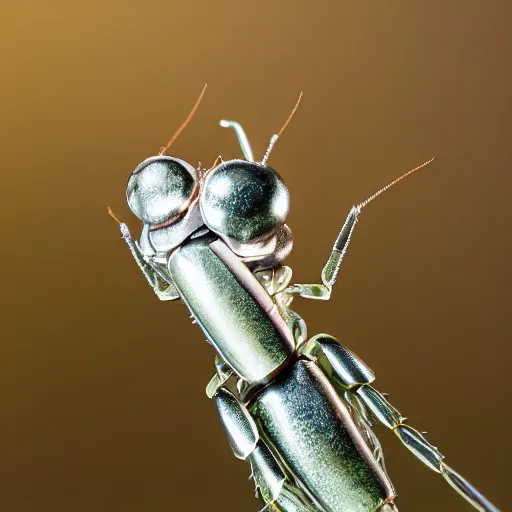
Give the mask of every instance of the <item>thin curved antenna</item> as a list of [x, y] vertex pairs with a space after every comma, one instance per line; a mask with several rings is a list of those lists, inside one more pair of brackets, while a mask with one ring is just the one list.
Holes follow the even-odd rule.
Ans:
[[377, 197], [390, 188], [410, 175], [423, 168], [430, 164], [434, 160], [434, 157], [433, 157], [419, 166], [415, 168], [410, 170], [397, 178], [370, 196], [362, 202], [356, 207], [358, 213], [366, 206]]
[[301, 101], [303, 95], [303, 91], [301, 91], [299, 95], [298, 99], [294, 107], [291, 112], [286, 121], [282, 127], [277, 134], [277, 137], [280, 137], [290, 122], [294, 115]]
[[245, 159], [250, 162], [254, 162], [254, 158], [252, 150], [249, 142], [245, 132], [242, 127], [238, 122], [230, 120], [220, 120], [220, 126], [226, 128], [232, 128], [235, 132], [238, 139], [239, 144]]
[[274, 134], [271, 138], [268, 146], [264, 156], [261, 162], [262, 165], [265, 165], [268, 159], [273, 148], [279, 137], [278, 134]]
[[303, 94], [302, 90], [299, 95], [298, 99], [295, 105], [287, 119], [277, 134], [274, 134], [271, 138], [268, 146], [264, 156], [261, 162], [262, 165], [265, 165], [275, 144], [286, 128], [290, 122], [294, 115], [301, 101]]
[[110, 216], [120, 225], [123, 224], [117, 217], [113, 212], [111, 208], [109, 207], [107, 207], [107, 211]]
[[431, 163], [435, 159], [433, 158], [428, 161], [400, 176], [370, 196], [357, 206], [352, 207], [338, 236], [334, 244], [330, 257], [322, 271], [322, 279], [323, 285], [299, 285], [292, 287], [293, 293], [300, 293], [301, 297], [312, 298], [317, 298], [327, 300], [330, 296], [354, 230], [359, 218], [362, 209], [374, 199], [394, 185], [408, 176]]
[[207, 83], [205, 83], [201, 93], [189, 114], [183, 123], [173, 135], [169, 141], [165, 146], [161, 147], [158, 153], [159, 156], [164, 154], [171, 146], [180, 134], [188, 124], [191, 120], [195, 113], [206, 91], [207, 87]]

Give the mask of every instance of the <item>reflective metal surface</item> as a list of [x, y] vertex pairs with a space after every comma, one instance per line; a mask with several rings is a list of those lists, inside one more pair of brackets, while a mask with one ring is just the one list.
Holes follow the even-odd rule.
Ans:
[[[294, 293], [309, 299], [329, 299], [344, 255], [362, 208], [379, 195], [406, 177], [429, 164], [431, 160], [401, 175], [351, 209], [334, 245], [331, 255], [323, 270], [321, 284], [290, 284], [291, 270], [280, 265], [292, 247], [291, 233], [284, 223], [288, 209], [288, 193], [279, 175], [265, 165], [235, 160], [224, 163], [219, 156], [210, 170], [198, 167], [200, 189], [193, 189], [187, 201], [184, 183], [174, 185], [175, 196], [183, 198], [179, 213], [157, 225], [145, 225], [140, 247], [132, 240], [125, 224], [120, 223], [121, 232], [142, 272], [161, 300], [182, 299], [217, 351], [216, 372], [206, 387], [207, 396], [214, 397], [233, 452], [237, 458], [250, 459], [258, 494], [267, 504], [264, 510], [279, 512], [375, 512], [396, 509], [393, 502], [395, 494], [386, 472], [381, 446], [372, 429], [378, 422], [390, 428], [419, 461], [440, 474], [478, 511], [498, 512], [476, 489], [444, 463], [444, 457], [420, 432], [405, 424], [405, 418], [372, 385], [374, 374], [365, 363], [331, 336], [320, 334], [307, 341], [305, 321], [290, 308]], [[154, 157], [142, 163], [133, 174], [134, 184], [129, 192], [147, 199], [150, 205], [164, 204], [171, 178], [150, 167], [160, 163], [161, 157]], [[140, 178], [142, 193], [134, 176], [149, 168], [147, 179]], [[273, 136], [265, 160], [277, 136]], [[196, 178], [196, 170], [191, 169], [190, 176]]]
[[345, 388], [351, 389], [355, 386], [363, 384], [368, 384], [374, 381], [375, 377], [371, 369], [358, 357], [334, 338], [323, 334], [315, 336], [309, 340], [305, 349], [306, 353], [318, 359], [324, 371], [328, 371], [329, 375]]
[[264, 437], [268, 440], [287, 466], [305, 487], [311, 497], [327, 512], [364, 512], [373, 511], [394, 496], [394, 490], [386, 475], [376, 462], [353, 422], [349, 412], [318, 367], [313, 362], [299, 361], [281, 375], [256, 398], [251, 410]]
[[195, 199], [189, 206], [186, 212], [175, 221], [168, 225], [157, 229], [153, 229], [149, 231], [148, 237], [152, 247], [159, 252], [167, 252], [177, 247], [189, 236], [203, 225], [203, 220], [201, 216], [199, 206]]
[[276, 228], [284, 223], [289, 210], [289, 194], [283, 180], [273, 169], [258, 164], [240, 160], [233, 160], [224, 163], [212, 170], [206, 177], [201, 198], [201, 208], [205, 222], [215, 233], [233, 238], [241, 242], [248, 242], [263, 237], [269, 236]]
[[254, 421], [245, 408], [240, 404], [232, 393], [224, 388], [219, 390], [215, 397], [217, 407], [221, 420], [226, 431], [229, 442], [236, 457], [242, 459], [246, 459], [255, 448], [259, 438], [258, 431]]
[[257, 446], [251, 454], [249, 458], [251, 465], [252, 475], [255, 481], [256, 488], [260, 491], [263, 499], [266, 503], [271, 503], [278, 498], [284, 483], [286, 479], [285, 475], [272, 454], [262, 441], [259, 441]]
[[[246, 290], [248, 284], [240, 282], [229, 268], [210, 248], [211, 239], [198, 239], [181, 246], [172, 253], [169, 260], [169, 272], [181, 296], [211, 342], [229, 365], [242, 377], [249, 382], [256, 382], [264, 379], [282, 365], [288, 358], [293, 350], [292, 342], [285, 339], [283, 334], [273, 322], [264, 308], [253, 295]], [[245, 279], [255, 287], [259, 287], [263, 296], [269, 297], [254, 277], [238, 259], [238, 263], [247, 273]]]
[[126, 192], [128, 204], [135, 215], [146, 224], [154, 225], [164, 223], [186, 210], [194, 194], [196, 187], [195, 172], [194, 168], [182, 160], [167, 156], [160, 156], [147, 159], [134, 170], [129, 178]]

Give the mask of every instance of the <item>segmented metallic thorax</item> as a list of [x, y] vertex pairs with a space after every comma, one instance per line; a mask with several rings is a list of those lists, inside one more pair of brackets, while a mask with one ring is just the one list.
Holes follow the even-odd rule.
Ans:
[[373, 385], [374, 375], [367, 365], [340, 342], [325, 333], [307, 338], [305, 322], [289, 308], [293, 297], [328, 300], [361, 209], [389, 188], [430, 163], [432, 159], [398, 177], [350, 210], [321, 274], [321, 284], [290, 284], [292, 270], [281, 264], [292, 249], [292, 235], [285, 223], [289, 209], [289, 193], [280, 175], [266, 164], [270, 151], [298, 107], [298, 102], [280, 131], [273, 136], [261, 163], [253, 162], [252, 150], [239, 123], [223, 120], [220, 125], [234, 128], [246, 160], [221, 161], [209, 169], [195, 168], [181, 159], [163, 155], [190, 119], [204, 93], [204, 89], [187, 119], [157, 156], [146, 159], [132, 172], [127, 185], [127, 201], [134, 214], [144, 223], [139, 243], [134, 242], [125, 223], [120, 223], [121, 232], [145, 278], [161, 300], [181, 299], [217, 351], [216, 370], [205, 391], [215, 401], [235, 457], [249, 460], [257, 492], [266, 504], [264, 511], [313, 512], [398, 512], [393, 502], [396, 495], [385, 469], [381, 448], [371, 426], [379, 423], [391, 429], [414, 455], [432, 470], [438, 472], [479, 511], [498, 512], [477, 490], [445, 464], [443, 455], [418, 431], [406, 424], [406, 420]]
[[271, 168], [260, 164], [238, 160], [227, 161], [209, 170], [195, 169], [184, 161], [168, 156], [147, 159], [135, 169], [128, 181], [127, 196], [131, 209], [144, 223], [140, 244], [141, 251], [160, 276], [188, 306], [192, 314], [220, 355], [243, 380], [249, 383], [263, 382], [280, 370], [293, 357], [298, 331], [305, 330], [304, 322], [288, 308], [291, 298], [284, 291], [291, 279], [291, 270], [279, 264], [290, 252], [292, 245], [291, 232], [285, 223], [289, 208], [289, 193], [281, 177]]

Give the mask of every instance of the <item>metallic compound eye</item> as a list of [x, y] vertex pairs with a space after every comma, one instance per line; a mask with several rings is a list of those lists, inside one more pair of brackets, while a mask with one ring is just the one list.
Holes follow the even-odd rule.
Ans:
[[244, 243], [261, 239], [271, 234], [285, 222], [289, 209], [289, 193], [284, 182], [277, 172], [270, 168], [260, 164], [241, 160], [231, 160], [220, 165], [211, 171], [206, 178], [200, 200], [203, 217], [207, 226], [213, 231], [220, 235], [230, 237]]
[[137, 166], [129, 178], [127, 186], [127, 201], [133, 213], [146, 224], [155, 225], [166, 223], [182, 213], [187, 209], [196, 193], [197, 184], [196, 171], [191, 165], [182, 160], [173, 157], [161, 155], [149, 158]]

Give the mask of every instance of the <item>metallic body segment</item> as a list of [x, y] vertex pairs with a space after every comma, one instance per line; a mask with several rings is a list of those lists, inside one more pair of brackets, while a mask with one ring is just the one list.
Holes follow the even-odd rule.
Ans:
[[276, 229], [275, 233], [271, 236], [263, 240], [252, 243], [245, 243], [229, 237], [223, 236], [221, 238], [229, 248], [247, 264], [251, 266], [251, 269], [255, 267], [260, 268], [272, 268], [276, 266], [289, 255], [293, 246], [293, 238], [290, 228], [285, 224]]
[[148, 238], [151, 245], [156, 251], [165, 253], [174, 249], [186, 240], [192, 233], [200, 228], [204, 224], [197, 201], [194, 201], [183, 215], [173, 223], [159, 228], [150, 230], [148, 234]]
[[258, 395], [250, 409], [265, 440], [267, 440], [289, 470], [303, 486], [312, 499], [326, 512], [365, 512], [374, 511], [394, 497], [394, 489], [381, 467], [377, 464], [355, 425], [346, 407], [315, 363], [299, 360], [277, 378]]
[[491, 503], [477, 490], [466, 480], [443, 462], [442, 465], [442, 475], [452, 488], [453, 488], [473, 506], [473, 507], [481, 512], [499, 512], [499, 510]]
[[284, 364], [294, 351], [291, 339], [286, 339], [256, 298], [245, 288], [250, 284], [260, 287], [264, 296], [265, 293], [257, 281], [241, 262], [237, 260], [242, 270], [247, 270], [246, 283], [240, 281], [233, 272], [209, 247], [213, 239], [196, 239], [182, 245], [171, 254], [168, 266], [170, 274], [181, 296], [195, 318], [219, 353], [238, 375], [250, 383], [262, 381]]
[[219, 258], [222, 262], [226, 264], [232, 273], [238, 280], [241, 284], [252, 296], [264, 310], [267, 315], [279, 332], [281, 336], [293, 351], [294, 343], [292, 333], [280, 313], [278, 308], [255, 277], [226, 246], [220, 240], [211, 243], [209, 247]]
[[271, 253], [262, 258], [255, 258], [249, 257], [243, 258], [243, 261], [247, 263], [253, 270], [273, 268], [282, 263], [288, 256], [291, 252], [293, 245], [293, 239], [291, 229], [285, 224], [277, 229], [275, 234], [273, 236], [276, 240], [275, 250]]
[[383, 395], [372, 387], [370, 386], [363, 386], [356, 391], [357, 395], [361, 398], [366, 406], [377, 419], [388, 428], [393, 428], [399, 425], [406, 419], [393, 407], [389, 403]]
[[411, 427], [407, 425], [399, 425], [394, 430], [396, 434], [407, 448], [426, 465], [431, 469], [439, 473], [441, 472], [441, 463], [444, 458], [436, 448], [426, 441], [426, 440], [421, 434]]
[[221, 388], [215, 396], [217, 408], [222, 422], [227, 434], [228, 439], [234, 454], [237, 458], [245, 460], [255, 448], [259, 438], [258, 431], [253, 419], [243, 405], [239, 403], [233, 394], [225, 388]]
[[286, 476], [274, 457], [264, 443], [260, 440], [254, 450], [249, 456], [249, 460], [251, 465], [252, 475], [255, 482], [256, 488], [260, 493], [265, 503], [271, 503], [278, 499], [285, 481]]
[[369, 384], [376, 379], [371, 369], [357, 356], [331, 336], [322, 334], [313, 337], [308, 342], [303, 352], [317, 359], [323, 370], [345, 388], [349, 389], [364, 384]]

